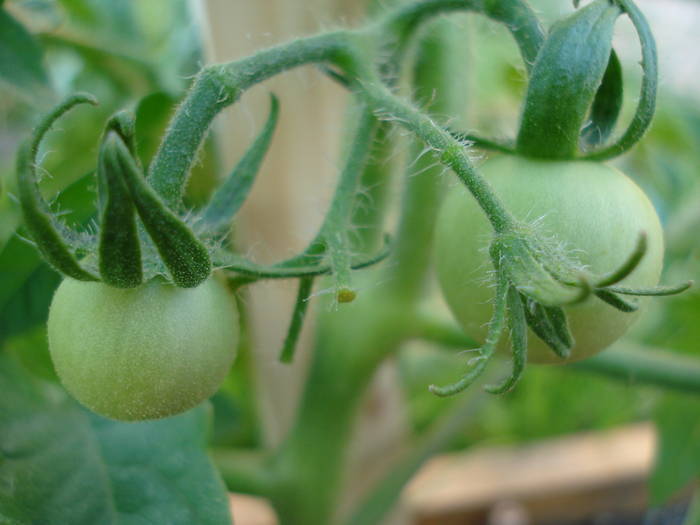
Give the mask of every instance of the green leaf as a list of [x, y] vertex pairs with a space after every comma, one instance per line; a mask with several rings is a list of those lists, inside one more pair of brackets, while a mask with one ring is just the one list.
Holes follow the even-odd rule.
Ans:
[[124, 525], [151, 523], [214, 525], [229, 525], [231, 521], [225, 488], [205, 452], [206, 433], [210, 417], [209, 405], [201, 406], [179, 416], [157, 421], [134, 423], [115, 422], [95, 415], [82, 408], [57, 386], [32, 378], [15, 361], [0, 357], [0, 384], [3, 394], [0, 400], [0, 522], [21, 524]]
[[684, 396], [677, 394], [667, 394], [656, 410], [655, 422], [657, 426], [659, 436], [655, 461], [650, 481], [650, 488], [652, 503], [656, 505], [662, 504], [690, 482], [700, 476], [700, 412], [700, 401], [699, 397]]
[[46, 322], [50, 303], [54, 292], [62, 280], [61, 276], [41, 261], [35, 261], [39, 264], [26, 275], [26, 279], [22, 286], [8, 298], [6, 302], [0, 309], [0, 345], [11, 338], [21, 334], [36, 326]]
[[162, 136], [174, 109], [176, 101], [173, 97], [164, 92], [154, 92], [142, 98], [139, 102], [136, 109], [136, 140], [138, 156], [143, 166], [147, 169], [158, 148]]
[[[61, 276], [43, 262], [37, 249], [15, 234], [0, 251], [0, 273], [3, 277], [0, 281], [0, 345], [10, 338], [46, 321], [48, 313], [48, 308], [55, 289], [61, 281]], [[88, 174], [65, 189], [58, 198], [58, 202], [63, 209], [72, 211], [69, 219], [83, 225], [94, 214], [94, 195], [91, 191], [94, 181], [92, 174]]]
[[614, 24], [620, 13], [619, 7], [606, 0], [598, 0], [577, 11], [571, 16], [555, 24], [537, 57], [528, 87], [517, 142], [517, 151], [528, 156], [543, 158], [573, 158], [577, 152], [581, 128], [605, 73], [612, 47], [611, 43]]
[[33, 329], [23, 332], [21, 336], [13, 337], [7, 344], [4, 349], [7, 355], [15, 359], [30, 373], [38, 378], [45, 379], [54, 382], [58, 382], [58, 378], [56, 374], [49, 350], [46, 326], [37, 325]]
[[20, 94], [37, 100], [47, 96], [50, 90], [48, 78], [42, 64], [42, 51], [38, 44], [25, 28], [0, 6], [0, 82], [9, 84]]
[[61, 7], [70, 15], [70, 19], [74, 20], [79, 23], [91, 24], [94, 28], [98, 18], [96, 11], [96, 6], [90, 5], [92, 3], [88, 0], [60, 0]]
[[141, 27], [134, 15], [134, 5], [130, 2], [116, 2], [108, 0], [60, 0], [61, 7], [69, 14], [68, 19], [70, 23], [88, 28], [106, 40], [118, 37], [129, 42], [142, 38], [141, 33]]

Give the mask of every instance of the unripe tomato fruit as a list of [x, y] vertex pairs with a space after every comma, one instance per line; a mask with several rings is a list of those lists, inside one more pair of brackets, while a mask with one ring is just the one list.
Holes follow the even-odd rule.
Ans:
[[[593, 274], [602, 275], [618, 268], [634, 249], [640, 232], [646, 232], [648, 244], [647, 252], [636, 269], [619, 285], [638, 288], [657, 286], [663, 262], [663, 236], [658, 217], [651, 202], [637, 185], [619, 170], [603, 164], [586, 161], [533, 160], [515, 156], [503, 156], [484, 163], [481, 172], [505, 205], [517, 219], [531, 224], [535, 223], [540, 234], [560, 241]], [[487, 250], [494, 233], [484, 214], [468, 191], [460, 185], [450, 188], [438, 219], [435, 239], [437, 276], [444, 296], [455, 317], [468, 335], [483, 342], [493, 311], [493, 267]], [[575, 342], [569, 361], [579, 360], [598, 353], [622, 336], [640, 313], [622, 313], [595, 297], [589, 297], [585, 302], [565, 308]], [[528, 330], [528, 349], [530, 362], [553, 363], [563, 362], [533, 333]], [[504, 348], [508, 338], [504, 334], [499, 348]]]
[[189, 289], [179, 288], [155, 279], [144, 285], [131, 289], [119, 289], [100, 283], [65, 279], [56, 291], [49, 311], [48, 332], [50, 353], [58, 375], [65, 387], [76, 399], [95, 412], [114, 419], [131, 421], [160, 418], [179, 413], [197, 405], [215, 392], [225, 377], [234, 358], [239, 333], [237, 308], [233, 298], [223, 284], [213, 277], [197, 287]]

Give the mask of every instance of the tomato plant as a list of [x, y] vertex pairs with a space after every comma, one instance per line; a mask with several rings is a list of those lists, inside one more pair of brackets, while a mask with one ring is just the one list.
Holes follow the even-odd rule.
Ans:
[[238, 333], [238, 318], [234, 300], [219, 279], [211, 278], [195, 288], [181, 289], [155, 279], [138, 288], [120, 289], [100, 283], [82, 282], [68, 278], [60, 285], [51, 304], [48, 322], [48, 333], [51, 356], [62, 383], [83, 404], [98, 413], [118, 420], [138, 420], [159, 418], [182, 412], [202, 402], [216, 391], [227, 374], [235, 356]]
[[[531, 225], [542, 235], [556, 239], [577, 260], [582, 273], [604, 274], [620, 266], [634, 249], [634, 244], [642, 231], [646, 235], [648, 248], [637, 268], [619, 284], [633, 288], [649, 288], [657, 285], [663, 263], [663, 236], [657, 215], [648, 198], [633, 181], [617, 169], [588, 161], [560, 161], [529, 159], [516, 156], [502, 156], [484, 163], [481, 172], [517, 218]], [[487, 251], [493, 233], [473, 198], [461, 187], [452, 186], [437, 222], [436, 237], [436, 269], [443, 293], [449, 305], [465, 332], [483, 340], [493, 313], [495, 284], [493, 280], [494, 269]], [[590, 297], [566, 308], [574, 343], [569, 360], [580, 360], [601, 351], [621, 336], [638, 316], [640, 311], [625, 313], [615, 309], [596, 297]], [[563, 361], [530, 330], [528, 341], [529, 361], [555, 363]]]
[[[658, 285], [664, 256], [663, 235], [653, 206], [631, 179], [603, 163], [630, 151], [650, 127], [657, 98], [657, 55], [649, 25], [633, 0], [590, 0], [546, 29], [526, 1], [425, 0], [374, 4], [372, 17], [363, 27], [334, 30], [280, 44], [232, 62], [211, 65], [197, 52], [183, 53], [183, 40], [156, 11], [180, 6], [180, 21], [195, 28], [184, 2], [38, 2], [46, 14], [83, 23], [75, 35], [53, 20], [38, 26], [43, 38], [35, 39], [14, 14], [37, 3], [0, 1], [0, 52], [17, 59], [0, 63], [0, 77], [33, 101], [63, 100], [32, 129], [0, 136], [28, 135], [18, 148], [16, 171], [2, 183], [0, 247], [0, 290], [0, 343], [14, 354], [0, 357], [0, 432], [0, 517], [19, 523], [111, 523], [128, 514], [141, 521], [222, 524], [228, 520], [227, 488], [268, 498], [283, 525], [379, 524], [412, 474], [429, 455], [453, 442], [479, 403], [499, 404], [506, 413], [514, 396], [465, 396], [451, 404], [429, 395], [452, 396], [488, 376], [497, 348], [512, 366], [509, 376], [486, 391], [503, 395], [526, 377], [526, 362], [577, 363], [558, 372], [585, 370], [619, 379], [686, 391], [700, 390], [700, 365], [679, 363], [666, 352], [607, 349], [633, 323], [648, 297], [682, 293], [690, 284]], [[230, 143], [211, 139], [214, 119], [268, 79], [307, 64], [350, 94], [335, 190], [322, 220], [301, 250], [263, 265], [230, 234], [252, 221], [237, 219], [258, 176], [281, 177], [285, 170], [264, 168], [279, 116], [290, 104], [290, 94], [270, 95], [269, 113], [251, 142], [223, 174], [216, 146]], [[365, 395], [380, 367], [402, 361], [414, 340], [431, 353], [418, 381], [429, 403], [425, 425], [436, 425], [368, 489], [366, 465], [348, 459], [352, 436], [369, 435], [357, 413], [367, 400], [384, 411], [384, 397]], [[522, 60], [522, 70], [506, 65], [526, 89], [524, 98], [497, 74], [488, 81], [471, 70], [472, 43], [445, 15], [466, 10], [484, 15], [510, 32]], [[495, 83], [521, 111], [516, 137], [495, 139], [459, 129], [482, 127], [465, 121], [465, 75], [479, 83], [479, 99]], [[623, 67], [613, 47], [613, 29], [622, 15], [631, 20], [641, 53], [640, 89], [626, 127], [617, 126], [623, 103]], [[297, 295], [282, 322], [257, 304], [260, 281], [294, 281]], [[307, 312], [316, 313], [306, 367], [291, 367]], [[427, 291], [434, 260], [444, 295], [459, 323], [435, 309]], [[529, 409], [550, 395], [554, 414], [576, 395], [557, 397], [546, 382], [538, 397], [528, 397], [526, 379], [521, 392]], [[149, 31], [160, 25], [162, 32], [143, 47], [172, 50], [166, 58], [140, 50], [136, 27]], [[298, 400], [279, 378], [304, 368], [303, 390]], [[429, 386], [438, 352], [448, 365], [447, 386]], [[216, 473], [204, 454], [209, 417], [213, 415]], [[306, 158], [326, 156], [317, 145], [280, 149]], [[47, 75], [41, 58], [44, 46], [60, 58]], [[502, 106], [479, 100], [472, 104], [488, 118]], [[408, 159], [401, 158], [397, 127], [411, 140]], [[676, 252], [669, 277], [685, 277]], [[480, 47], [479, 59], [501, 60], [487, 45]], [[85, 115], [98, 115], [100, 124], [77, 128]], [[320, 111], [291, 111], [287, 117], [315, 118]], [[242, 331], [239, 363], [229, 371], [239, 336]], [[191, 63], [185, 72], [171, 65], [187, 55]], [[202, 3], [238, 9], [257, 3]], [[394, 436], [394, 427], [386, 449], [405, 450]], [[362, 490], [348, 490], [356, 473], [360, 472]], [[75, 61], [90, 66], [88, 74], [76, 74]], [[474, 153], [501, 156], [478, 164]], [[402, 199], [391, 200], [389, 188], [401, 188]], [[76, 505], [76, 485], [89, 501]], [[392, 181], [401, 160], [406, 177]], [[278, 211], [275, 205], [250, 205], [247, 209], [262, 209]], [[131, 23], [131, 17], [150, 16], [148, 23]], [[234, 15], [209, 20], [246, 20]]]

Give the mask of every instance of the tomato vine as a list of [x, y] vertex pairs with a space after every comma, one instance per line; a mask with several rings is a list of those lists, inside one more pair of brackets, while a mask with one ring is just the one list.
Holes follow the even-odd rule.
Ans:
[[[276, 478], [258, 485], [295, 523], [322, 523], [332, 512], [332, 494], [339, 481], [341, 451], [358, 397], [378, 363], [406, 339], [427, 331], [414, 301], [425, 275], [427, 257], [412, 265], [407, 247], [415, 247], [414, 234], [429, 244], [439, 195], [434, 186], [423, 196], [418, 182], [409, 182], [396, 239], [383, 234], [381, 210], [370, 221], [371, 232], [358, 242], [350, 234], [362, 186], [374, 188], [372, 150], [393, 125], [403, 127], [424, 144], [428, 157], [455, 173], [490, 232], [485, 262], [493, 271], [490, 284], [495, 286], [492, 314], [478, 354], [460, 380], [443, 387], [430, 386], [435, 395], [446, 396], [464, 390], [481, 376], [507, 332], [512, 345], [512, 373], [488, 391], [502, 394], [514, 387], [526, 366], [529, 334], [535, 334], [561, 363], [576, 351], [575, 336], [569, 328], [570, 307], [585, 301], [631, 314], [638, 305], [627, 297], [679, 294], [691, 285], [657, 286], [658, 273], [631, 286], [625, 281], [648, 261], [660, 262], [660, 235], [643, 229], [624, 239], [629, 252], [613, 265], [593, 269], [567, 245], [572, 241], [550, 234], [515, 210], [502, 187], [476, 167], [469, 153], [472, 146], [498, 151], [522, 163], [542, 161], [563, 170], [573, 162], [603, 161], [626, 152], [642, 137], [654, 113], [657, 78], [655, 44], [643, 16], [631, 0], [596, 0], [555, 25], [547, 35], [525, 1], [428, 0], [397, 8], [357, 30], [342, 30], [299, 39], [230, 63], [204, 67], [176, 112], [147, 171], [135, 153], [134, 116], [120, 111], [108, 121], [101, 139], [97, 169], [99, 227], [95, 233], [73, 231], [60, 221], [38, 190], [38, 146], [58, 117], [80, 104], [96, 104], [92, 96], [80, 93], [67, 99], [42, 121], [18, 154], [18, 187], [26, 228], [43, 257], [74, 286], [73, 280], [108, 289], [109, 294], [144, 291], [155, 282], [194, 292], [211, 283], [215, 271], [224, 276], [233, 290], [263, 279], [298, 279], [298, 294], [279, 360], [291, 362], [316, 277], [329, 276], [338, 317], [327, 325], [349, 323], [368, 300], [376, 316], [363, 319], [367, 329], [315, 358], [298, 421], [287, 444], [269, 461]], [[273, 95], [266, 125], [205, 206], [189, 211], [182, 200], [193, 164], [215, 117], [252, 87], [284, 71], [313, 63], [351, 92], [355, 107], [354, 124], [334, 196], [320, 229], [305, 249], [288, 259], [262, 266], [237, 253], [228, 238], [228, 228], [247, 196], [271, 142], [281, 107]], [[518, 45], [529, 79], [518, 134], [513, 141], [498, 141], [448, 127], [399, 94], [399, 79], [408, 49], [423, 26], [437, 15], [461, 11], [475, 11], [505, 25]], [[620, 65], [612, 46], [613, 25], [623, 13], [631, 18], [641, 41], [644, 74], [638, 108], [626, 131], [609, 145], [605, 145], [617, 122], [622, 96]], [[360, 293], [356, 271], [388, 259], [397, 264], [395, 280], [387, 285], [388, 293]], [[299, 498], [291, 479], [301, 471], [319, 487], [319, 499]], [[302, 452], [328, 419], [333, 436], [307, 461]], [[193, 406], [189, 401], [142, 411], [133, 417], [159, 417]], [[380, 335], [380, 327], [412, 325], [391, 336]], [[70, 391], [77, 391], [69, 371], [58, 369]], [[199, 402], [216, 388], [209, 384], [192, 398]], [[89, 400], [82, 400], [113, 417], [126, 417], [124, 412], [104, 410]], [[344, 375], [335, 389], [324, 387], [330, 376]], [[447, 272], [453, 276], [462, 256], [458, 253]], [[325, 389], [328, 397], [313, 399], [314, 389]], [[447, 278], [445, 296], [458, 285]], [[612, 239], [607, 249], [620, 249], [620, 239]], [[63, 352], [51, 339], [57, 362]], [[450, 250], [465, 244], [446, 239]]]

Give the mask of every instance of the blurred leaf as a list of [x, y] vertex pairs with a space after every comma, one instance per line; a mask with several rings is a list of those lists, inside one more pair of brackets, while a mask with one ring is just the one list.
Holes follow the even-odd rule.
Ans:
[[613, 49], [610, 54], [610, 58], [601, 83], [596, 93], [590, 112], [590, 121], [584, 130], [581, 137], [587, 146], [595, 146], [604, 142], [613, 130], [617, 121], [623, 103], [623, 86], [622, 69], [617, 55]]
[[[15, 234], [0, 251], [0, 345], [10, 338], [46, 321], [49, 305], [55, 289], [61, 281], [61, 276], [43, 262], [37, 250], [25, 240]], [[93, 179], [91, 173], [68, 187], [60, 196], [58, 200], [62, 209], [72, 211], [64, 217], [82, 224], [94, 214], [94, 196], [90, 190], [93, 184]]]
[[[663, 315], [659, 319], [649, 337], [649, 343], [693, 355], [698, 355], [698, 341], [700, 337], [700, 325], [697, 321], [700, 310], [700, 294], [696, 288], [692, 288], [688, 291], [664, 301]], [[696, 278], [698, 274], [687, 276]]]
[[65, 10], [70, 15], [73, 20], [88, 24], [94, 23], [97, 19], [97, 14], [94, 8], [90, 4], [92, 3], [88, 0], [60, 0], [60, 3]]
[[[25, 253], [20, 256], [28, 263], [27, 268], [28, 272], [20, 272], [8, 275], [9, 279], [3, 278], [0, 291], [8, 290], [9, 286], [5, 286], [5, 280], [14, 287], [21, 283], [20, 287], [13, 292], [0, 310], [0, 346], [9, 339], [25, 332], [38, 325], [46, 322], [48, 315], [48, 310], [54, 291], [62, 280], [61, 276], [39, 260], [34, 260], [34, 254]], [[8, 245], [10, 249], [3, 252], [0, 257], [6, 256], [11, 257], [18, 252], [12, 250], [12, 242]], [[34, 248], [25, 245], [27, 249], [34, 251]], [[21, 281], [13, 281], [16, 276]], [[37, 264], [32, 271], [33, 262]]]
[[[4, 193], [0, 194], [0, 254], [9, 240], [13, 236], [19, 221], [18, 216], [19, 215], [18, 208], [20, 207], [10, 200], [7, 190]], [[4, 184], [0, 176], [0, 185]]]
[[138, 35], [138, 25], [134, 17], [132, 2], [126, 2], [107, 0], [59, 0], [63, 7], [69, 15], [71, 19], [100, 33], [106, 32], [118, 35], [127, 39]]
[[159, 145], [160, 141], [175, 107], [177, 101], [171, 96], [163, 92], [156, 92], [146, 96], [140, 100], [136, 109], [136, 140], [139, 158], [146, 170]]
[[5, 349], [8, 355], [14, 356], [31, 374], [50, 381], [57, 382], [58, 380], [49, 351], [46, 326], [37, 326], [32, 329], [24, 332], [21, 337], [14, 337], [8, 343]]
[[239, 309], [241, 332], [236, 356], [236, 366], [232, 367], [220, 390], [211, 398], [214, 414], [211, 442], [212, 446], [221, 447], [258, 448], [262, 446], [260, 424], [255, 396], [255, 387], [252, 376], [253, 367], [252, 362], [253, 351], [250, 331], [249, 312], [240, 296], [236, 296]]
[[650, 481], [650, 488], [652, 503], [658, 505], [665, 503], [668, 499], [693, 480], [700, 476], [700, 417], [700, 399], [695, 397], [667, 394], [656, 410], [655, 422], [658, 430], [658, 442], [655, 463]]
[[223, 484], [204, 450], [211, 409], [206, 404], [178, 416], [156, 421], [133, 423], [116, 422], [95, 415], [82, 408], [58, 387], [35, 379], [12, 360], [0, 356], [0, 384], [3, 394], [0, 403], [0, 523], [41, 523], [82, 525], [103, 524], [120, 525], [150, 523], [222, 525], [231, 523], [227, 495]]
[[15, 88], [22, 95], [35, 99], [39, 99], [46, 96], [50, 88], [48, 78], [42, 64], [42, 51], [38, 44], [25, 28], [0, 7], [0, 81], [8, 84]]

